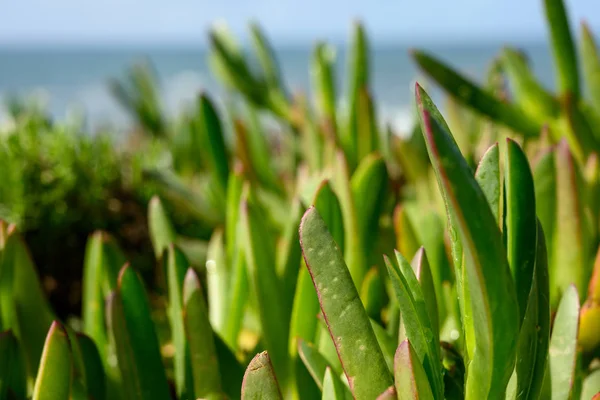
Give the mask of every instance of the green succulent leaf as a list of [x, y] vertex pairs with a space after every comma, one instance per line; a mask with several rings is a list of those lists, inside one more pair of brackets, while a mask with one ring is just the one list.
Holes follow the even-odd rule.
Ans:
[[577, 342], [580, 305], [577, 289], [574, 285], [569, 285], [565, 291], [558, 307], [554, 323], [549, 349], [549, 375], [552, 397], [553, 400], [566, 400], [570, 398], [575, 383], [575, 379], [577, 355]]
[[443, 385], [441, 373], [438, 332], [434, 331], [428, 312], [429, 312], [423, 292], [412, 266], [408, 262], [400, 253], [396, 252], [398, 267], [385, 256], [385, 261], [400, 309], [403, 326], [407, 339], [415, 344], [415, 352], [426, 373], [427, 378], [432, 386], [432, 390], [440, 396], [443, 391]]
[[20, 399], [27, 397], [26, 376], [25, 366], [18, 340], [11, 329], [0, 333], [0, 398], [10, 398], [10, 395]]
[[352, 195], [357, 216], [358, 228], [360, 243], [364, 253], [369, 254], [373, 253], [373, 246], [376, 240], [376, 234], [379, 230], [379, 220], [385, 198], [387, 187], [388, 174], [385, 162], [381, 156], [372, 154], [365, 157], [361, 162], [352, 177], [351, 182]]
[[242, 400], [279, 399], [283, 399], [271, 361], [267, 352], [263, 352], [258, 354], [253, 358], [248, 367], [244, 376], [242, 387]]
[[278, 247], [277, 271], [282, 283], [282, 292], [285, 296], [284, 298], [286, 310], [286, 315], [289, 315], [293, 307], [293, 296], [295, 292], [300, 265], [301, 255], [301, 251], [299, 243], [298, 228], [302, 216], [305, 210], [301, 203], [299, 197], [292, 200], [289, 218], [284, 229], [282, 237]]
[[516, 347], [518, 336], [518, 307], [515, 289], [511, 277], [500, 232], [485, 196], [460, 152], [441, 115], [427, 94], [417, 85], [417, 101], [419, 106], [422, 127], [431, 161], [448, 209], [463, 246], [464, 264], [468, 281], [476, 347], [469, 363], [466, 385], [466, 398], [502, 397], [514, 367]]
[[78, 333], [76, 336], [83, 363], [83, 365], [85, 372], [85, 386], [88, 396], [94, 399], [106, 399], [106, 376], [100, 354], [93, 340], [88, 336]]
[[427, 311], [427, 315], [430, 321], [433, 332], [436, 339], [436, 343], [439, 342], [439, 334], [438, 305], [432, 273], [426, 252], [422, 246], [415, 255], [411, 263], [416, 277], [419, 282]]
[[502, 189], [501, 185], [500, 172], [499, 147], [497, 143], [496, 143], [486, 151], [477, 168], [475, 174], [475, 178], [486, 198], [489, 204], [493, 214], [499, 226], [501, 222], [500, 218], [501, 214], [501, 207], [502, 203], [501, 198]]
[[[209, 320], [208, 312], [199, 280], [194, 270], [190, 268], [185, 275], [182, 286], [183, 316], [183, 323], [185, 331], [185, 339], [183, 353], [182, 367], [191, 368], [191, 375], [194, 398], [204, 398], [209, 395], [215, 395], [221, 392], [221, 379], [218, 358], [212, 329]], [[189, 376], [189, 372], [183, 375], [184, 379]], [[189, 366], [184, 365], [188, 362]]]
[[29, 252], [14, 225], [8, 227], [1, 262], [0, 289], [0, 315], [3, 327], [13, 329], [24, 350], [28, 376], [34, 377], [38, 368], [48, 331], [52, 324], [54, 317], [50, 307], [45, 297]]
[[117, 291], [109, 298], [108, 313], [109, 328], [116, 347], [117, 360], [122, 379], [123, 390], [128, 399], [143, 399], [148, 400], [169, 398], [170, 394], [166, 376], [161, 357], [158, 339], [152, 319], [150, 307], [143, 284], [137, 274], [130, 266], [125, 265], [119, 274]]
[[336, 89], [333, 70], [335, 60], [334, 57], [334, 51], [331, 47], [324, 43], [317, 43], [313, 52], [312, 68], [313, 84], [317, 107], [322, 112], [327, 124], [335, 135], [337, 132], [336, 99]]
[[335, 377], [334, 376], [331, 368], [327, 367], [326, 368], [323, 380], [322, 400], [345, 400], [346, 398], [347, 389], [345, 389], [344, 385], [339, 378]]
[[300, 225], [300, 240], [305, 260], [313, 281], [329, 331], [336, 348], [352, 391], [355, 397], [361, 398], [375, 397], [391, 385], [392, 381], [386, 363], [358, 294], [340, 251], [315, 207], [311, 207], [305, 214]]
[[150, 201], [148, 207], [148, 220], [150, 235], [156, 258], [161, 259], [168, 246], [175, 241], [176, 236], [175, 232], [159, 197], [155, 195]]
[[515, 99], [522, 109], [526, 111], [529, 116], [534, 119], [541, 125], [550, 121], [557, 117], [560, 112], [560, 105], [556, 99], [538, 82], [524, 60], [523, 55], [510, 48], [504, 48], [502, 55], [502, 64], [510, 79], [515, 93]]
[[433, 394], [430, 382], [419, 357], [410, 343], [409, 339], [405, 339], [399, 346], [396, 352], [395, 359], [395, 386], [398, 400], [432, 400], [435, 398]]
[[596, 113], [600, 113], [600, 55], [594, 38], [590, 29], [586, 23], [582, 23], [581, 36], [581, 52], [582, 68], [585, 80], [585, 83], [589, 93], [591, 101]]
[[505, 161], [505, 199], [506, 203], [505, 226], [506, 249], [508, 261], [510, 266], [515, 284], [520, 312], [520, 322], [524, 318], [528, 304], [534, 276], [534, 268], [536, 256], [536, 237], [537, 227], [535, 194], [533, 176], [526, 155], [517, 143], [507, 138], [507, 149]]
[[189, 369], [187, 364], [186, 345], [186, 336], [184, 326], [184, 322], [182, 317], [184, 308], [183, 300], [184, 278], [189, 264], [183, 253], [176, 247], [172, 243], [168, 247], [165, 263], [165, 270], [167, 279], [168, 297], [168, 310], [167, 310], [172, 336], [172, 341], [174, 348], [174, 369], [176, 390], [179, 396], [181, 396], [188, 391], [186, 379], [186, 375]]
[[[554, 310], [565, 289], [573, 282], [578, 289], [580, 297], [584, 297], [586, 283], [589, 276], [589, 269], [587, 265], [587, 251], [583, 228], [585, 222], [581, 202], [581, 192], [577, 166], [570, 150], [565, 140], [562, 140], [555, 151], [556, 201], [555, 218], [550, 257], [550, 285], [551, 303]], [[566, 264], [570, 268], [565, 268]]]
[[[231, 271], [227, 262], [225, 247], [223, 241], [223, 229], [217, 228], [213, 233], [209, 242], [207, 253], [206, 271], [209, 311], [211, 324], [216, 331], [223, 334], [225, 325], [227, 324], [229, 299], [229, 290], [231, 279]], [[188, 265], [184, 267], [187, 269]]]
[[201, 94], [198, 103], [198, 122], [200, 130], [200, 134], [206, 138], [206, 142], [209, 151], [203, 153], [209, 157], [210, 163], [216, 182], [220, 185], [223, 194], [226, 192], [229, 173], [229, 169], [227, 151], [224, 140], [223, 131], [221, 125], [221, 121], [211, 100], [205, 94]]
[[575, 48], [563, 0], [544, 0], [544, 6], [552, 47], [556, 68], [558, 86], [563, 97], [572, 96], [575, 101], [579, 96], [579, 81], [578, 66]]
[[40, 362], [40, 366], [33, 391], [33, 400], [66, 400], [70, 399], [73, 369], [73, 362], [70, 343], [67, 333], [64, 328], [59, 322], [55, 321], [51, 326], [47, 336]]
[[501, 101], [475, 84], [456, 72], [436, 58], [422, 51], [413, 51], [412, 55], [419, 66], [431, 77], [451, 95], [455, 97], [462, 103], [473, 109], [479, 113], [509, 128], [519, 132], [529, 137], [536, 137], [540, 134], [541, 126], [527, 116], [521, 109]]
[[275, 252], [274, 242], [271, 236], [271, 232], [267, 230], [264, 217], [257, 206], [248, 200], [242, 200], [240, 214], [241, 218], [244, 253], [246, 257], [249, 277], [258, 306], [262, 329], [263, 339], [274, 367], [284, 388], [287, 383], [288, 365], [287, 344], [289, 329], [285, 306], [280, 300], [282, 297], [280, 284], [276, 272]]
[[538, 398], [541, 392], [547, 363], [550, 334], [550, 312], [548, 270], [545, 239], [541, 225], [537, 224], [537, 252], [535, 260], [534, 274], [528, 302], [521, 328], [517, 352], [516, 377], [517, 381], [516, 390], [510, 398], [521, 399]]

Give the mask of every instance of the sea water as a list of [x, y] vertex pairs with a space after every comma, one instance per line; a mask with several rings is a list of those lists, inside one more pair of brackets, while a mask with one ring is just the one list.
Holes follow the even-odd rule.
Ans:
[[[36, 98], [54, 118], [64, 118], [75, 111], [84, 115], [90, 131], [106, 125], [125, 131], [131, 123], [127, 114], [110, 94], [107, 83], [109, 79], [123, 77], [128, 67], [139, 61], [150, 61], [158, 75], [163, 109], [169, 115], [175, 115], [193, 102], [200, 91], [205, 91], [217, 99], [223, 96], [223, 87], [215, 78], [207, 60], [208, 51], [190, 46], [148, 46], [144, 47], [38, 48], [0, 48], [0, 96], [4, 101], [10, 94]], [[410, 57], [408, 46], [374, 43], [371, 47], [371, 89], [377, 102], [377, 114], [382, 124], [389, 124], [398, 132], [408, 132], [414, 120], [413, 96], [415, 81], [423, 82], [433, 91], [436, 87], [423, 77]], [[422, 47], [475, 81], [482, 81], [493, 57], [499, 54], [504, 43], [452, 45], [433, 44]], [[308, 44], [275, 48], [276, 54], [289, 93], [301, 92], [311, 97], [311, 78], [310, 73], [312, 45]], [[519, 49], [525, 51], [538, 79], [549, 89], [554, 88], [554, 69], [549, 49], [545, 43], [516, 44]], [[338, 46], [336, 50], [336, 82], [338, 97], [342, 99], [347, 90], [347, 50]], [[0, 111], [0, 122], [6, 119], [6, 112]]]

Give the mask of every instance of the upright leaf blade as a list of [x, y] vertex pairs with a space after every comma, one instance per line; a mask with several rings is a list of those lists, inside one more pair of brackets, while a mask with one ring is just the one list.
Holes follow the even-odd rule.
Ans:
[[592, 104], [597, 114], [600, 113], [600, 55], [595, 40], [589, 27], [586, 23], [582, 23], [581, 46], [580, 45], [581, 52], [582, 68], [585, 80], [585, 85], [588, 89]]
[[267, 352], [263, 352], [258, 354], [253, 358], [248, 367], [244, 376], [242, 387], [242, 400], [279, 399], [283, 399], [271, 361]]
[[189, 361], [191, 368], [191, 375], [194, 398], [204, 398], [210, 395], [215, 395], [221, 392], [221, 377], [219, 371], [219, 362], [212, 330], [210, 325], [207, 307], [204, 299], [200, 282], [194, 270], [190, 268], [187, 272], [183, 284], [183, 320], [187, 342], [185, 352], [189, 352]]
[[361, 398], [376, 397], [393, 383], [384, 358], [367, 316], [340, 251], [316, 209], [312, 207], [305, 213], [300, 226], [300, 239], [304, 257], [314, 283], [328, 328], [335, 345], [354, 396]]
[[505, 190], [506, 204], [505, 227], [506, 246], [508, 261], [512, 271], [517, 293], [517, 299], [520, 311], [520, 322], [524, 318], [526, 311], [534, 277], [534, 268], [536, 256], [536, 237], [537, 227], [535, 194], [533, 177], [525, 154], [517, 143], [508, 138], [505, 165]]
[[518, 308], [516, 295], [499, 229], [483, 192], [477, 183], [451, 135], [441, 115], [427, 94], [417, 85], [417, 96], [420, 112], [422, 128], [431, 160], [448, 209], [452, 216], [462, 242], [469, 285], [469, 290], [474, 321], [474, 330], [476, 346], [469, 366], [466, 390], [467, 398], [502, 397], [514, 367], [516, 345], [518, 337]]
[[13, 396], [19, 399], [27, 397], [26, 376], [25, 366], [18, 340], [12, 331], [8, 330], [0, 333], [0, 398], [10, 398]]
[[85, 385], [89, 396], [94, 399], [106, 399], [106, 377], [99, 351], [91, 338], [83, 334], [77, 334], [77, 339], [80, 350], [85, 371], [85, 376], [86, 380]]
[[287, 384], [288, 372], [287, 342], [289, 330], [284, 304], [278, 300], [281, 296], [281, 291], [276, 273], [276, 268], [274, 254], [274, 244], [270, 233], [265, 225], [264, 217], [260, 215], [256, 205], [247, 200], [243, 200], [241, 206], [241, 218], [244, 252], [246, 257], [250, 281], [256, 296], [264, 341], [279, 377], [285, 388]]
[[118, 364], [122, 377], [123, 388], [129, 399], [140, 399], [148, 400], [169, 398], [170, 394], [160, 352], [158, 339], [151, 316], [151, 312], [143, 285], [137, 274], [130, 266], [126, 265], [120, 272], [117, 291], [109, 299], [109, 325], [115, 344]]
[[579, 83], [578, 66], [574, 43], [570, 29], [567, 14], [562, 0], [544, 0], [544, 6], [552, 47], [556, 67], [557, 81], [562, 97], [572, 96], [575, 101], [579, 96]]
[[155, 253], [156, 258], [159, 259], [163, 256], [164, 251], [166, 251], [169, 245], [175, 241], [175, 232], [168, 217], [160, 199], [158, 196], [154, 196], [150, 201], [148, 208], [148, 221], [151, 239]]
[[575, 371], [577, 355], [577, 347], [578, 325], [580, 306], [578, 293], [575, 286], [571, 285], [565, 290], [558, 308], [555, 319], [549, 350], [549, 366], [550, 374], [549, 376], [553, 400], [565, 400], [569, 399], [575, 382]]
[[408, 339], [401, 343], [397, 350], [395, 357], [395, 386], [397, 395], [399, 400], [433, 400], [434, 398], [432, 390], [426, 374], [419, 358], [411, 345]]
[[179, 396], [182, 396], [187, 391], [186, 384], [186, 375], [188, 368], [186, 364], [186, 340], [184, 327], [184, 323], [182, 317], [184, 307], [183, 302], [183, 287], [186, 271], [189, 266], [188, 261], [180, 250], [171, 243], [167, 249], [166, 270], [168, 293], [168, 314], [172, 335], [172, 342], [175, 348], [174, 357], [174, 369], [176, 389]]
[[501, 208], [501, 192], [500, 171], [499, 148], [498, 144], [496, 143], [486, 151], [479, 164], [475, 173], [475, 177], [477, 182], [481, 188], [489, 204], [496, 221], [500, 224]]
[[70, 395], [72, 380], [73, 364], [69, 339], [66, 332], [60, 323], [56, 321], [50, 327], [40, 362], [40, 366], [34, 388], [33, 393], [33, 400], [66, 400], [70, 399]]

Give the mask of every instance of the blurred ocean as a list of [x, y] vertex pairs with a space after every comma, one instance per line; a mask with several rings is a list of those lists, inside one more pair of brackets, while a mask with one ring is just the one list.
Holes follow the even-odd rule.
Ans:
[[[74, 111], [83, 112], [91, 130], [107, 125], [120, 129], [126, 128], [130, 122], [126, 115], [107, 90], [107, 80], [111, 77], [122, 77], [133, 62], [145, 59], [150, 60], [159, 76], [164, 108], [168, 113], [175, 113], [193, 100], [201, 89], [217, 96], [221, 94], [222, 87], [217, 83], [207, 63], [207, 51], [190, 47], [154, 48], [150, 47], [130, 48], [45, 48], [18, 49], [0, 48], [0, 99], [5, 99], [7, 95], [36, 96], [44, 101], [46, 108], [57, 118], [65, 118]], [[372, 48], [371, 68], [372, 88], [378, 103], [378, 116], [402, 132], [410, 126], [412, 118], [412, 93], [414, 81], [421, 78], [405, 47], [374, 44]], [[492, 58], [500, 52], [503, 43], [490, 43], [478, 45], [451, 46], [445, 45], [432, 45], [421, 47], [433, 53], [464, 73], [477, 80], [482, 80]], [[289, 90], [310, 93], [310, 68], [311, 45], [277, 48], [276, 53]], [[519, 48], [525, 51], [539, 79], [549, 88], [554, 88], [552, 64], [548, 47], [544, 44], [516, 44]], [[338, 96], [345, 92], [346, 56], [343, 48], [337, 47]], [[0, 122], [6, 117], [0, 106]]]

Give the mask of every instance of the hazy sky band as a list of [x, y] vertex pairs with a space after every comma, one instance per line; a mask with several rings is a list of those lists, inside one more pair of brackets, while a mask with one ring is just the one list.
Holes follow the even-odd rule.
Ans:
[[[206, 39], [206, 30], [217, 20], [225, 21], [234, 33], [244, 36], [247, 20], [254, 19], [259, 21], [276, 44], [311, 41], [320, 38], [335, 41], [344, 41], [348, 34], [351, 21], [358, 17], [365, 23], [373, 40], [406, 43], [432, 41], [537, 40], [545, 38], [546, 29], [540, 0], [303, 0], [109, 0], [0, 0], [2, 11], [0, 15], [0, 44], [105, 44], [130, 43], [134, 44], [173, 43], [203, 43]], [[566, 0], [571, 20], [578, 23], [584, 17], [596, 32], [600, 31], [600, 0]]]

